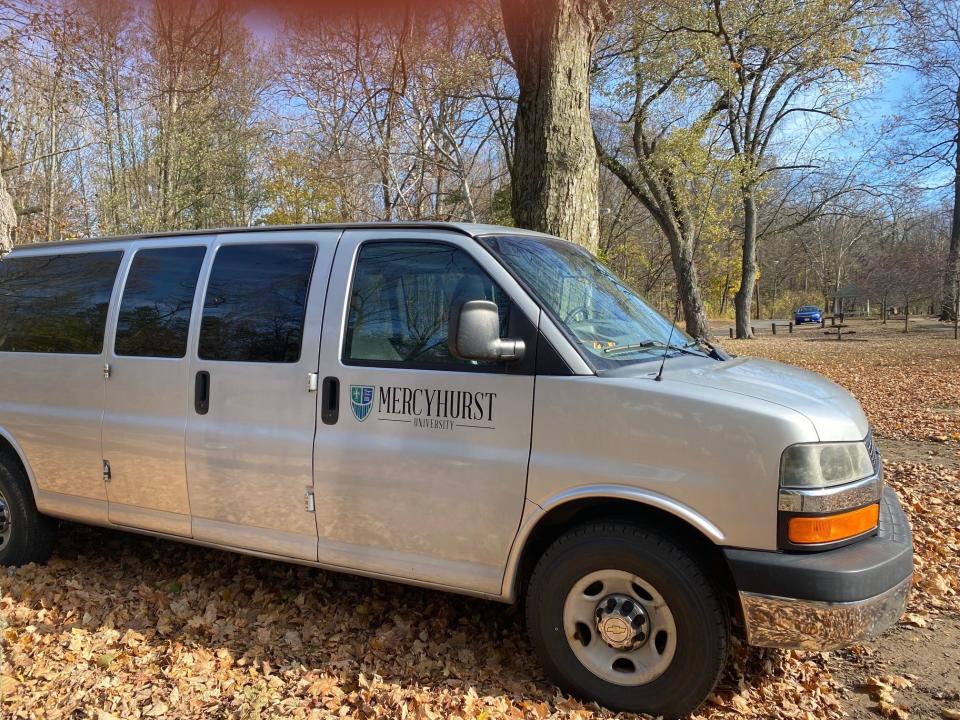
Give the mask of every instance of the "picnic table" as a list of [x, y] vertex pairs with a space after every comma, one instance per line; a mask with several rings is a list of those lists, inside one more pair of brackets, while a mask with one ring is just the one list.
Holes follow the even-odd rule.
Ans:
[[824, 331], [824, 334], [830, 336], [834, 336], [837, 341], [842, 341], [845, 336], [856, 334], [856, 331], [850, 330], [843, 330], [849, 326], [847, 324], [839, 323]]

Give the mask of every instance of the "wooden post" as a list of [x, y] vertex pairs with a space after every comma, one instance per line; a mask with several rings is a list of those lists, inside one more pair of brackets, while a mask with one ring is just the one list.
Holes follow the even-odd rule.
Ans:
[[777, 334], [777, 327], [776, 322], [772, 322], [774, 323], [771, 323], [772, 330], [772, 334], [775, 335]]
[[792, 321], [788, 323], [788, 333], [791, 334], [792, 334], [794, 326], [794, 324]]
[[729, 335], [730, 339], [734, 339], [734, 330], [731, 326], [731, 328], [729, 328]]

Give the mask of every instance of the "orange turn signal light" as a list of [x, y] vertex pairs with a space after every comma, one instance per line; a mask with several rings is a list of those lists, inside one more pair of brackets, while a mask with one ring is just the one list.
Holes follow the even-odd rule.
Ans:
[[833, 542], [854, 537], [877, 527], [879, 515], [879, 504], [874, 504], [855, 510], [833, 515], [817, 517], [791, 517], [788, 523], [788, 539], [794, 544], [805, 544]]

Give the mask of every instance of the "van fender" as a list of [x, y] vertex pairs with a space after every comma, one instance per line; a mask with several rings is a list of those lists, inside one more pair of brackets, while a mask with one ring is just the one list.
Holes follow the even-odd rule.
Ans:
[[24, 468], [32, 490], [35, 502], [39, 496], [39, 488], [32, 468], [22, 448], [14, 438], [12, 434], [6, 430], [3, 426], [0, 426], [0, 435], [13, 449]]
[[520, 527], [509, 554], [505, 571], [501, 597], [506, 602], [515, 602], [518, 596], [520, 560], [529, 539], [540, 522], [553, 510], [565, 504], [579, 500], [592, 499], [619, 499], [657, 508], [667, 512], [695, 528], [716, 545], [724, 545], [727, 537], [719, 528], [697, 511], [685, 504], [662, 494], [630, 486], [611, 484], [594, 484], [567, 489], [538, 503], [527, 497]]

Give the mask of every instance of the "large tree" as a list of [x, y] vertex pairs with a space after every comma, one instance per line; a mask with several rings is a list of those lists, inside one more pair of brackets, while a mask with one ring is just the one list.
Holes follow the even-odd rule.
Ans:
[[609, 8], [606, 0], [501, 0], [504, 25], [518, 81], [519, 97], [515, 118], [514, 146], [511, 169], [513, 218], [520, 226], [561, 236], [596, 251], [599, 237], [597, 180], [598, 161], [593, 139], [590, 111], [590, 73], [592, 52]]
[[707, 5], [692, 6], [682, 0], [672, 0], [673, 7], [664, 13], [672, 31], [694, 33], [701, 44], [707, 71], [725, 96], [723, 117], [732, 155], [735, 183], [739, 194], [742, 213], [741, 285], [735, 296], [737, 338], [751, 338], [750, 309], [758, 273], [757, 245], [763, 187], [773, 172], [799, 167], [795, 162], [781, 162], [778, 147], [790, 127], [799, 128], [803, 119], [822, 118], [840, 122], [845, 108], [856, 96], [856, 86], [863, 78], [865, 64], [876, 48], [876, 29], [889, 12], [890, 4], [887, 0], [812, 0], [798, 5], [794, 0], [715, 0]]
[[687, 332], [695, 337], [709, 337], [710, 330], [694, 256], [716, 201], [715, 187], [725, 167], [718, 160], [714, 142], [720, 132], [712, 123], [723, 109], [725, 98], [706, 80], [696, 46], [684, 33], [669, 33], [656, 26], [660, 12], [630, 4], [598, 50], [598, 95], [612, 99], [605, 109], [614, 125], [609, 132], [597, 132], [595, 138], [601, 165], [613, 173], [651, 217], [669, 244], [671, 260]]
[[960, 5], [954, 0], [916, 0], [908, 5], [908, 23], [903, 45], [904, 54], [919, 76], [919, 82], [908, 98], [908, 109], [898, 124], [906, 156], [926, 184], [947, 189], [952, 213], [949, 247], [943, 269], [940, 316], [945, 321], [953, 318], [960, 279]]

